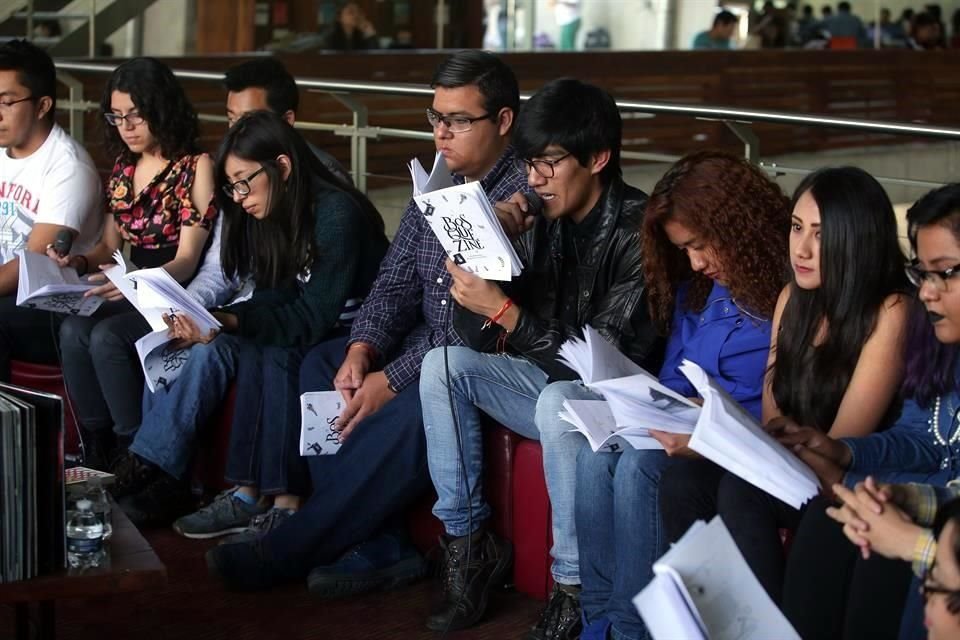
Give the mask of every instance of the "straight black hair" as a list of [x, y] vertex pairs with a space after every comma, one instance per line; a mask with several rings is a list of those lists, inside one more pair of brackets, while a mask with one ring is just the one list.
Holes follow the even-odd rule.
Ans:
[[[376, 209], [362, 193], [338, 180], [310, 150], [303, 138], [278, 113], [259, 111], [245, 114], [228, 131], [219, 149], [215, 170], [216, 195], [223, 218], [221, 253], [222, 268], [227, 276], [252, 277], [258, 287], [273, 288], [289, 284], [316, 259], [314, 238], [316, 221], [312, 202], [320, 190], [328, 189], [344, 192], [354, 200], [372, 228], [383, 231], [384, 223]], [[242, 207], [224, 192], [223, 187], [230, 182], [225, 169], [226, 159], [230, 156], [260, 164], [269, 182], [268, 214], [263, 220], [256, 220], [245, 212]], [[277, 160], [281, 155], [290, 158], [291, 170], [287, 179], [283, 180], [281, 167]]]
[[560, 78], [550, 82], [528, 100], [521, 109], [513, 135], [513, 142], [519, 157], [529, 159], [539, 155], [550, 145], [558, 145], [575, 157], [581, 166], [586, 166], [592, 154], [606, 150], [610, 150], [610, 160], [600, 175], [604, 183], [621, 174], [620, 158], [622, 134], [622, 120], [614, 99], [605, 91], [595, 86], [573, 78]]
[[238, 92], [251, 88], [260, 88], [265, 91], [267, 104], [272, 111], [281, 115], [289, 111], [297, 112], [299, 102], [299, 93], [295, 80], [280, 61], [272, 57], [266, 57], [248, 61], [232, 67], [225, 72], [224, 85], [228, 92]]
[[739, 20], [736, 15], [729, 11], [723, 10], [716, 14], [713, 22], [713, 26], [734, 24], [738, 22]]
[[[821, 169], [807, 176], [796, 189], [792, 201], [793, 206], [808, 192], [817, 204], [820, 214], [820, 287], [807, 291], [792, 283], [790, 299], [783, 311], [777, 340], [772, 380], [772, 392], [781, 412], [802, 424], [827, 431], [831, 426], [852, 377], [864, 345], [876, 327], [877, 319], [887, 297], [894, 293], [910, 291], [904, 270], [905, 259], [899, 245], [896, 219], [890, 200], [880, 184], [865, 171], [854, 167]], [[818, 346], [813, 344], [825, 326], [826, 336]]]
[[[104, 114], [111, 113], [111, 98], [114, 91], [129, 94], [140, 115], [144, 117], [145, 123], [160, 145], [162, 155], [165, 159], [173, 161], [183, 156], [198, 153], [198, 117], [183, 89], [168, 66], [153, 57], [132, 58], [118, 66], [113, 72], [105, 86], [101, 101], [101, 109]], [[112, 157], [120, 156], [129, 162], [133, 160], [133, 154], [122, 140], [117, 127], [103, 122], [106, 149]]]
[[56, 107], [56, 72], [54, 62], [46, 51], [25, 40], [19, 39], [10, 41], [0, 46], [0, 70], [16, 72], [19, 83], [28, 89], [31, 99], [35, 102], [43, 97], [49, 97], [53, 103], [45, 118], [53, 121]]
[[497, 56], [480, 50], [465, 50], [452, 55], [441, 63], [435, 71], [430, 88], [440, 87], [449, 89], [472, 85], [476, 85], [484, 99], [484, 107], [490, 118], [495, 120], [502, 108], [509, 108], [516, 114], [520, 104], [518, 82], [512, 69]]

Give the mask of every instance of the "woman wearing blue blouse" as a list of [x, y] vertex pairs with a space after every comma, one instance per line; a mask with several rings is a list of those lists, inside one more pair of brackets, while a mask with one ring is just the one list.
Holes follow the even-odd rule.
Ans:
[[[657, 184], [648, 203], [643, 230], [644, 268], [651, 315], [663, 333], [669, 332], [665, 361], [660, 373], [661, 383], [688, 397], [697, 397], [693, 388], [677, 368], [684, 358], [695, 362], [759, 419], [773, 310], [787, 276], [787, 233], [789, 226], [789, 202], [777, 186], [744, 159], [718, 152], [701, 152], [681, 158]], [[632, 639], [649, 637], [631, 600], [652, 578], [652, 563], [666, 550], [658, 507], [659, 474], [681, 459], [673, 456], [687, 452], [685, 437], [652, 431], [667, 451], [627, 449], [621, 453], [594, 452], [584, 447], [578, 456], [576, 518], [582, 588], [581, 603], [585, 624], [582, 639]]]

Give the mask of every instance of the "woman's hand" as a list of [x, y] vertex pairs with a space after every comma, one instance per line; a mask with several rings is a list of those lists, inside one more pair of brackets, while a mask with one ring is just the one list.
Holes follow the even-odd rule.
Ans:
[[211, 329], [206, 335], [200, 331], [197, 325], [189, 315], [185, 314], [164, 314], [163, 318], [170, 330], [169, 335], [176, 341], [174, 346], [179, 349], [187, 348], [195, 344], [208, 344], [220, 333], [215, 329]]
[[789, 418], [780, 416], [769, 421], [763, 428], [772, 435], [783, 445], [796, 451], [799, 445], [825, 458], [844, 470], [849, 467], [851, 455], [849, 448], [841, 442], [814, 428], [799, 425]]
[[[123, 293], [118, 289], [114, 283], [110, 281], [104, 273], [96, 273], [88, 277], [88, 282], [95, 283], [101, 282], [101, 285], [89, 290], [84, 293], [84, 297], [98, 296], [103, 298], [107, 301], [118, 301], [124, 299]], [[112, 264], [99, 265], [100, 271], [116, 266]]]
[[236, 333], [239, 329], [239, 323], [238, 318], [235, 314], [221, 311], [216, 311], [211, 314], [222, 324], [222, 331], [229, 333]]
[[649, 434], [662, 445], [668, 456], [674, 457], [697, 458], [701, 456], [688, 447], [691, 436], [687, 434], [679, 434], [671, 433], [650, 429]]

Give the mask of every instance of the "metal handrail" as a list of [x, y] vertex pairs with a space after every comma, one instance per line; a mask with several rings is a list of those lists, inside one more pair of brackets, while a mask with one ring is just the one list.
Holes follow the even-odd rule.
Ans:
[[[807, 171], [760, 162], [757, 136], [748, 125], [758, 122], [819, 128], [853, 129], [858, 132], [954, 140], [960, 140], [960, 129], [922, 124], [810, 115], [779, 111], [645, 101], [621, 101], [615, 102], [621, 111], [636, 114], [684, 116], [702, 120], [723, 122], [744, 144], [746, 158], [773, 173], [802, 173]], [[373, 94], [433, 98], [433, 89], [423, 85], [307, 78], [295, 78], [297, 85], [303, 89], [331, 94], [353, 112], [353, 124], [337, 124], [297, 121], [298, 128], [328, 131], [351, 138], [351, 169], [358, 188], [366, 191], [366, 141], [371, 138], [390, 137], [430, 140], [433, 134], [424, 131], [378, 127], [367, 124], [365, 106], [349, 97], [355, 94]], [[116, 68], [111, 65], [63, 60], [58, 60], [56, 65], [61, 78], [71, 89], [71, 100], [66, 106], [72, 111], [87, 108], [94, 103], [84, 102], [69, 72], [110, 73]], [[174, 69], [173, 74], [179, 79], [222, 82], [225, 74], [216, 72]], [[884, 178], [883, 181], [901, 185], [925, 187], [939, 183], [897, 178]], [[666, 162], [672, 156], [624, 151], [623, 156]], [[223, 121], [222, 116], [201, 115], [202, 120]], [[521, 101], [528, 100], [531, 94], [521, 94]]]

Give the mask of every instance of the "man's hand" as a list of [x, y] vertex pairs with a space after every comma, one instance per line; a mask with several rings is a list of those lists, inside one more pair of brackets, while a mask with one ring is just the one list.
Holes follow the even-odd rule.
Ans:
[[776, 437], [779, 442], [785, 446], [792, 449], [799, 445], [816, 453], [832, 462], [844, 471], [849, 467], [851, 460], [851, 453], [849, 448], [841, 442], [814, 428], [798, 425], [791, 419], [781, 416], [769, 421], [764, 427], [767, 432]]
[[212, 329], [206, 334], [202, 333], [192, 318], [186, 314], [179, 314], [175, 315], [163, 314], [163, 319], [169, 329], [169, 336], [175, 339], [174, 348], [183, 349], [199, 343], [206, 344], [210, 343], [218, 334], [217, 329]]
[[381, 370], [367, 375], [342, 412], [337, 423], [336, 427], [340, 433], [340, 441], [344, 442], [363, 419], [375, 413], [396, 396], [394, 392], [390, 390], [386, 376]]
[[446, 262], [446, 267], [453, 280], [453, 284], [450, 290], [451, 294], [458, 304], [472, 312], [488, 318], [494, 316], [503, 306], [508, 299], [499, 286], [494, 283], [462, 269], [448, 258]]
[[650, 429], [649, 434], [662, 445], [668, 456], [674, 457], [697, 458], [701, 456], [688, 447], [691, 436], [686, 434], [679, 434], [671, 433]]
[[360, 389], [372, 365], [372, 355], [371, 348], [363, 343], [358, 342], [352, 344], [348, 350], [345, 359], [337, 373], [334, 379], [334, 386], [342, 395], [347, 406], [352, 402], [355, 392]]
[[517, 192], [506, 201], [497, 202], [494, 206], [495, 212], [507, 236], [511, 238], [518, 236], [533, 227], [535, 218], [530, 208], [529, 201], [522, 193]]

